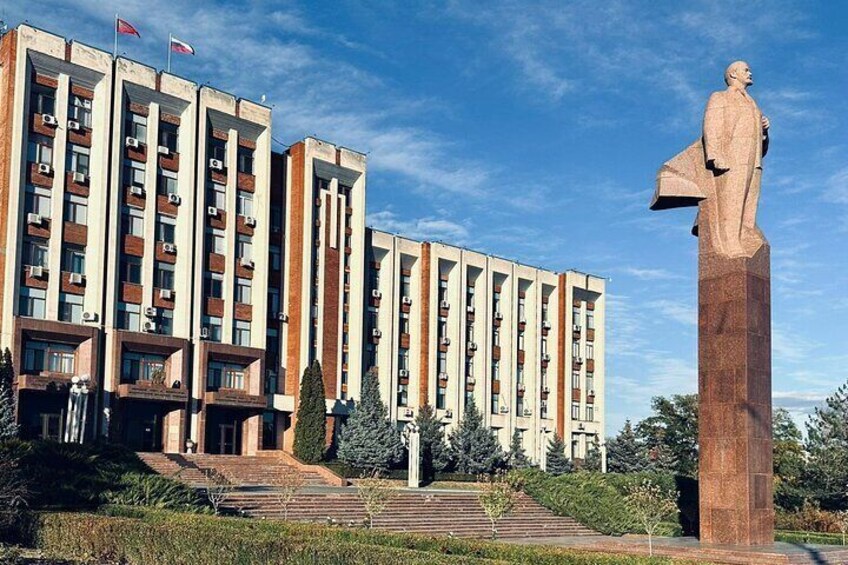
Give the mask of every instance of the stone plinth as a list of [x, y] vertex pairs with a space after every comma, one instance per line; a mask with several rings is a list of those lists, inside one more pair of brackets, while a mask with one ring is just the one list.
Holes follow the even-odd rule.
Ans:
[[768, 244], [764, 244], [751, 258], [729, 258], [704, 251], [703, 238], [699, 267], [699, 383], [700, 405], [699, 426], [700, 466], [699, 471], [701, 543], [715, 544], [763, 545], [773, 543], [771, 389], [770, 254]]

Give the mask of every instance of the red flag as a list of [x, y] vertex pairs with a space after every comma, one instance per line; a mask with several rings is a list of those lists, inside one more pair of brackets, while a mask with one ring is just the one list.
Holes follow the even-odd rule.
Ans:
[[178, 53], [185, 54], [195, 55], [195, 50], [191, 45], [172, 36], [170, 39], [170, 45], [171, 51]]
[[121, 34], [134, 35], [140, 38], [140, 34], [139, 33], [134, 26], [125, 20], [118, 18], [116, 20], [116, 28], [117, 32]]

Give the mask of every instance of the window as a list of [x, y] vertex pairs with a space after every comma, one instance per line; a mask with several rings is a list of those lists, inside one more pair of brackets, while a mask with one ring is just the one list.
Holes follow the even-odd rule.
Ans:
[[408, 313], [402, 313], [400, 316], [400, 321], [399, 326], [401, 334], [410, 334], [410, 319]]
[[70, 374], [74, 374], [74, 349], [70, 346], [63, 346], [53, 345], [46, 351], [47, 371], [57, 373]]
[[207, 371], [207, 390], [216, 390], [221, 388], [244, 389], [247, 372], [247, 367], [239, 365], [212, 361], [209, 363]]
[[594, 311], [592, 310], [587, 310], [586, 317], [586, 319], [587, 329], [591, 330], [595, 330], [594, 315]]
[[[271, 270], [277, 271], [281, 271], [281, 263], [282, 255], [280, 246], [274, 245], [269, 246], [269, 259]], [[347, 273], [344, 274], [348, 275]]]
[[118, 307], [117, 325], [121, 329], [133, 331], [139, 331], [140, 325], [140, 305], [127, 303], [123, 302], [119, 302]]
[[572, 356], [576, 359], [580, 357], [580, 345], [578, 341], [573, 341], [572, 344]]
[[132, 384], [138, 381], [152, 381], [156, 375], [165, 372], [165, 357], [158, 355], [147, 353], [140, 353], [125, 351], [122, 356], [122, 362], [121, 383], [126, 384]]
[[548, 304], [547, 300], [542, 302], [541, 311], [541, 316], [542, 322], [546, 322], [549, 321], [549, 311]]
[[26, 341], [24, 348], [23, 373], [38, 373], [46, 371], [69, 374], [74, 374], [74, 358], [75, 350], [73, 346], [64, 344], [36, 341]]
[[139, 257], [124, 255], [122, 258], [120, 268], [120, 280], [125, 283], [137, 284], [141, 284], [142, 259]]
[[32, 213], [37, 214], [45, 218], [51, 218], [51, 201], [52, 203], [51, 192], [49, 189], [27, 185], [25, 191], [25, 213]]
[[587, 404], [586, 409], [586, 420], [589, 421], [594, 421], [594, 406], [591, 404]]
[[238, 160], [238, 171], [242, 173], [254, 174], [254, 150], [240, 145], [237, 152]]
[[128, 112], [126, 120], [126, 135], [136, 139], [141, 143], [146, 143], [147, 131], [147, 117], [139, 114]]
[[502, 294], [498, 291], [494, 291], [496, 292], [493, 292], [493, 312], [497, 314], [498, 313], [500, 313], [501, 295]]
[[447, 353], [443, 351], [439, 351], [437, 361], [438, 371], [440, 374], [447, 373]]
[[475, 291], [475, 287], [469, 284], [466, 288], [466, 302], [468, 306], [474, 306]]
[[436, 408], [443, 410], [446, 408], [446, 389], [442, 387], [437, 387], [436, 392], [437, 392], [436, 401]]
[[215, 273], [210, 273], [206, 275], [205, 282], [205, 295], [210, 298], [223, 299], [223, 275]]
[[22, 287], [20, 291], [19, 312], [19, 316], [43, 319], [45, 318], [46, 296], [46, 291], [43, 289], [39, 289], [28, 287]]
[[469, 403], [473, 400], [473, 395], [474, 397], [473, 391], [469, 390], [468, 391], [466, 387], [464, 398], [464, 407], [468, 407]]
[[208, 202], [208, 206], [212, 206], [221, 210], [226, 210], [226, 188], [224, 185], [212, 182], [209, 185], [207, 197]]
[[398, 406], [404, 407], [408, 405], [408, 385], [404, 384], [398, 385], [397, 402]]
[[517, 383], [522, 384], [524, 383], [524, 367], [522, 364], [518, 364], [520, 365], [517, 365], [517, 371], [516, 375]]
[[369, 289], [374, 290], [379, 289], [380, 281], [380, 271], [373, 266], [368, 270], [369, 280]]
[[236, 246], [236, 254], [238, 258], [248, 260], [252, 259], [252, 238], [248, 236], [242, 235], [238, 235]]
[[65, 195], [65, 201], [64, 220], [67, 222], [83, 225], [87, 225], [87, 205], [88, 199], [85, 197], [67, 193]]
[[411, 288], [411, 275], [401, 275], [401, 297], [411, 297], [412, 293]]
[[573, 434], [571, 444], [571, 459], [579, 459], [579, 434]]
[[578, 371], [573, 371], [572, 374], [572, 388], [575, 389], [580, 389], [580, 372]]
[[72, 94], [70, 97], [69, 110], [69, 119], [78, 122], [82, 127], [91, 128], [92, 126], [92, 100], [76, 95]]
[[274, 316], [281, 311], [280, 290], [276, 288], [268, 288], [268, 311], [269, 315]]
[[590, 390], [590, 394], [594, 392], [594, 374], [592, 373], [587, 373], [586, 378], [586, 387], [589, 392]]
[[80, 246], [63, 243], [62, 258], [62, 270], [67, 272], [85, 275], [85, 248]]
[[215, 342], [220, 342], [222, 339], [222, 320], [220, 317], [204, 316], [203, 321], [203, 326], [207, 329], [208, 335], [207, 340]]
[[174, 290], [174, 286], [175, 268], [173, 264], [161, 262], [156, 262], [154, 277], [154, 284], [155, 288]]
[[472, 323], [468, 323], [466, 327], [466, 342], [469, 343], [473, 343], [474, 341], [474, 326]]
[[168, 122], [160, 121], [159, 126], [159, 145], [168, 148], [170, 152], [178, 152], [178, 126]]
[[518, 301], [518, 317], [519, 321], [526, 321], [526, 300], [524, 296], [519, 296]]
[[59, 300], [59, 320], [78, 324], [82, 322], [83, 301], [83, 297], [79, 295], [60, 293]]
[[56, 90], [44, 85], [35, 83], [31, 85], [30, 104], [30, 113], [55, 115], [55, 100]]
[[465, 370], [466, 377], [474, 377], [474, 357], [466, 357]]
[[444, 339], [447, 335], [447, 318], [443, 317], [439, 317], [438, 322], [438, 335], [439, 339]]
[[40, 164], [52, 165], [53, 143], [53, 139], [49, 137], [40, 134], [30, 133], [28, 136], [27, 159], [30, 162]]
[[592, 342], [587, 342], [585, 348], [586, 359], [590, 359], [588, 360], [594, 359], [594, 346]]
[[574, 306], [573, 309], [573, 322], [571, 322], [575, 325], [581, 325], [581, 310], [579, 306]]
[[250, 346], [250, 329], [251, 323], [248, 321], [236, 320], [234, 324], [234, 331], [233, 342], [235, 345], [246, 346]]
[[438, 298], [440, 302], [447, 301], [448, 297], [448, 280], [440, 279], [439, 283], [438, 294]]
[[67, 169], [72, 172], [80, 173], [87, 177], [90, 175], [90, 150], [89, 148], [73, 144], [70, 144], [67, 156]]
[[493, 326], [493, 346], [498, 347], [500, 346], [500, 331], [499, 327], [495, 326], [494, 328]]
[[36, 239], [24, 239], [23, 256], [24, 264], [31, 266], [38, 266], [47, 267], [48, 243], [46, 240]]
[[580, 406], [579, 402], [573, 402], [572, 405], [571, 416], [572, 420], [579, 420], [580, 414]]
[[167, 170], [159, 169], [159, 172], [157, 186], [157, 193], [162, 195], [177, 194], [178, 192], [178, 184], [177, 173]]
[[156, 223], [156, 233], [157, 241], [174, 244], [175, 242], [175, 235], [176, 223], [174, 219], [163, 216], [158, 216]]
[[225, 254], [226, 246], [225, 234], [223, 230], [213, 229], [207, 229], [207, 248], [210, 253]]
[[499, 381], [499, 361], [493, 361], [492, 364], [492, 380], [495, 381]]
[[158, 333], [165, 335], [173, 335], [173, 310], [167, 309], [161, 309], [160, 311], [158, 325]]
[[377, 361], [376, 359], [377, 355], [376, 348], [373, 343], [368, 343], [366, 346], [366, 351], [365, 355], [366, 359], [366, 370], [369, 370], [377, 366]]
[[227, 142], [216, 138], [210, 138], [209, 145], [209, 158], [219, 160], [226, 166], [226, 156]]
[[237, 193], [237, 214], [244, 216], [253, 216], [253, 194], [249, 192], [239, 190]]
[[543, 337], [541, 340], [541, 353], [543, 356], [547, 354], [547, 341], [548, 340]]
[[125, 184], [128, 186], [133, 186], [143, 188], [145, 187], [145, 165], [142, 163], [130, 160], [126, 160], [124, 164], [124, 168]]
[[523, 331], [519, 331], [518, 334], [517, 345], [519, 350], [523, 351], [525, 348], [525, 332]]
[[235, 293], [235, 301], [244, 304], [251, 304], [251, 286], [252, 282], [250, 279], [236, 278]]
[[498, 414], [499, 410], [499, 393], [492, 393], [491, 398], [491, 405], [490, 409], [492, 414]]
[[398, 366], [399, 370], [404, 370], [409, 371], [409, 349], [401, 348], [398, 355]]
[[280, 206], [276, 205], [272, 205], [270, 215], [270, 224], [272, 232], [278, 232], [282, 231], [282, 210]]

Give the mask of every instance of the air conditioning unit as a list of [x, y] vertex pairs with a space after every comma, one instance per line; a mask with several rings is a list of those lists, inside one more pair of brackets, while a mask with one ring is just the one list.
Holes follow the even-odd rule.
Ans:
[[399, 369], [398, 374], [400, 378], [408, 378], [409, 376], [409, 371], [406, 369]]
[[38, 166], [38, 173], [48, 175], [52, 173], [52, 169], [51, 165], [44, 163], [39, 163]]
[[475, 311], [475, 307], [472, 305], [468, 305], [466, 309], [467, 311], [467, 313], [473, 314]]
[[494, 315], [494, 319], [499, 321], [503, 319], [503, 314], [500, 312], [495, 312]]
[[377, 299], [381, 299], [382, 297], [382, 293], [378, 290], [374, 289], [376, 290], [372, 290], [371, 293], [372, 298]]
[[382, 334], [381, 330], [375, 328], [374, 330], [373, 328], [371, 333], [373, 338], [381, 338]]
[[546, 330], [550, 330], [551, 328], [551, 324], [550, 322], [546, 320], [547, 321], [543, 321], [542, 326], [542, 328]]
[[413, 417], [414, 415], [414, 410], [411, 408], [406, 408], [405, 413], [405, 417]]
[[445, 411], [444, 418], [449, 419], [453, 418], [453, 411], [452, 409], [448, 409]]
[[164, 300], [172, 300], [173, 296], [173, 291], [170, 289], [160, 289], [159, 293], [159, 297]]
[[592, 389], [591, 388], [588, 392], [588, 396], [595, 396], [595, 391]]
[[251, 227], [255, 227], [256, 225], [256, 218], [251, 216], [246, 216], [244, 221], [246, 226]]
[[210, 334], [209, 329], [208, 327], [201, 327], [200, 332], [200, 339], [208, 339]]
[[526, 385], [523, 383], [518, 383], [517, 386], [517, 390], [520, 391], [526, 391]]
[[213, 170], [222, 171], [223, 169], [223, 163], [221, 160], [215, 159], [214, 158], [209, 160], [209, 167]]
[[509, 407], [507, 406], [501, 406], [500, 408], [500, 412], [504, 414], [509, 413]]
[[30, 266], [30, 277], [33, 278], [39, 279], [44, 277], [44, 266]]
[[448, 309], [450, 308], [450, 304], [447, 300], [444, 300], [440, 301], [440, 308], [443, 309]]
[[286, 313], [282, 312], [277, 312], [276, 317], [279, 321], [284, 322], [288, 322], [288, 317]]
[[449, 346], [451, 342], [449, 337], [444, 337], [440, 339], [440, 344], [445, 346]]
[[73, 181], [78, 184], [86, 182], [85, 181], [85, 174], [84, 174], [80, 172], [74, 172], [73, 175]]
[[523, 412], [523, 414], [525, 417], [533, 415], [531, 409], [527, 408], [525, 408]]
[[469, 342], [468, 345], [468, 349], [471, 351], [476, 351], [478, 346], [477, 345], [477, 344], [473, 342]]
[[164, 242], [162, 246], [163, 252], [171, 254], [176, 254], [177, 250], [175, 245], [176, 244]]
[[576, 357], [575, 359], [576, 363], [581, 364], [584, 362], [583, 358], [581, 357]]
[[155, 322], [147, 321], [142, 324], [142, 331], [148, 333], [155, 333], [157, 330], [157, 326]]
[[254, 263], [252, 259], [246, 257], [242, 257], [241, 259], [240, 257], [240, 264], [242, 267], [251, 269], [254, 268]]
[[146, 307], [144, 310], [145, 316], [149, 318], [155, 317], [159, 314], [157, 308], [153, 307]]
[[136, 148], [136, 150], [139, 146], [139, 140], [133, 137], [129, 136], [125, 138], [125, 143], [126, 147], [131, 148]]
[[550, 393], [550, 388], [547, 386], [546, 386], [542, 388], [543, 393], [548, 394]]
[[181, 197], [178, 195], [174, 193], [169, 193], [167, 196], [168, 201], [170, 204], [179, 205], [181, 204]]
[[411, 306], [412, 304], [412, 298], [408, 296], [403, 296], [402, 299], [402, 304], [404, 305]]
[[585, 425], [583, 423], [579, 423], [578, 426], [578, 430], [585, 430]]
[[581, 326], [578, 324], [574, 324], [572, 327], [573, 331], [576, 332], [580, 332], [581, 330]]
[[132, 195], [139, 196], [144, 196], [145, 191], [143, 187], [137, 186], [131, 186], [130, 188], [130, 192]]
[[438, 379], [443, 381], [447, 381], [448, 379], [448, 374], [444, 372], [440, 372], [438, 375]]
[[524, 318], [520, 318], [519, 320], [519, 324], [526, 325], [526, 319]]
[[471, 376], [470, 376], [466, 378], [466, 383], [469, 384], [475, 384], [476, 382], [476, 381], [475, 377]]
[[87, 311], [82, 313], [82, 321], [85, 322], [96, 322], [97, 320], [97, 314], [93, 312], [89, 312]]
[[33, 225], [42, 225], [43, 221], [43, 217], [41, 215], [34, 213], [27, 213], [27, 223]]
[[170, 156], [170, 149], [166, 146], [158, 145], [157, 150], [158, 154], [166, 156]]
[[542, 355], [542, 361], [549, 362], [550, 360], [551, 359], [549, 354], [546, 353]]
[[207, 206], [207, 215], [211, 217], [217, 217], [218, 213], [218, 208], [217, 208], [213, 206], [209, 206], [208, 208]]
[[79, 273], [70, 273], [69, 278], [69, 283], [75, 285], [81, 285], [83, 282], [83, 275]]
[[70, 119], [67, 123], [67, 129], [73, 131], [77, 131], [80, 129], [80, 125], [77, 121], [71, 120]]
[[42, 114], [42, 122], [44, 125], [55, 126], [58, 124], [57, 120], [54, 115], [48, 114]]

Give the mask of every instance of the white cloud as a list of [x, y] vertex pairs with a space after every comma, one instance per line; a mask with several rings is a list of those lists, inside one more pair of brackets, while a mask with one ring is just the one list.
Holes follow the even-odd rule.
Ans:
[[366, 224], [379, 230], [402, 235], [409, 238], [422, 241], [444, 241], [451, 244], [462, 245], [469, 239], [469, 230], [466, 225], [444, 218], [433, 217], [413, 218], [404, 219], [400, 217], [393, 211], [387, 209], [366, 215]]
[[647, 306], [656, 311], [662, 316], [684, 325], [693, 326], [697, 325], [697, 311], [696, 306], [692, 303], [667, 299], [660, 299], [648, 302]]
[[685, 278], [680, 275], [672, 272], [666, 269], [656, 268], [625, 267], [620, 270], [626, 274], [634, 277], [640, 280], [647, 281], [670, 280], [680, 279]]

